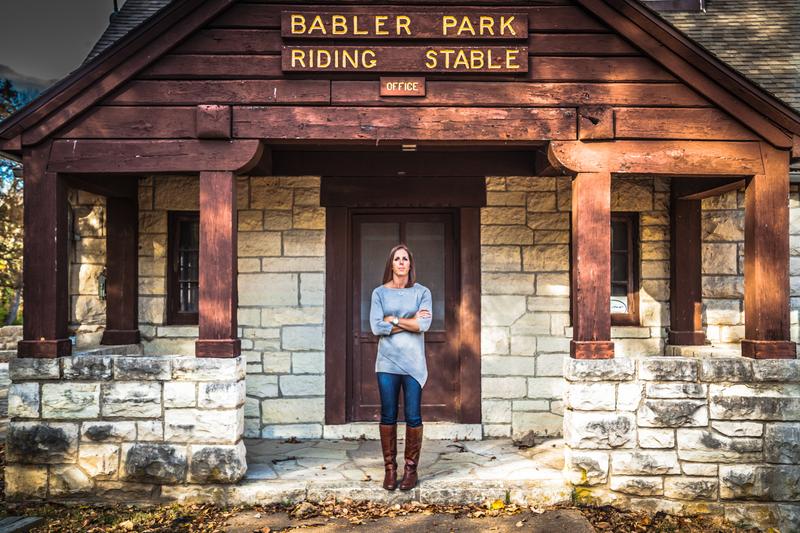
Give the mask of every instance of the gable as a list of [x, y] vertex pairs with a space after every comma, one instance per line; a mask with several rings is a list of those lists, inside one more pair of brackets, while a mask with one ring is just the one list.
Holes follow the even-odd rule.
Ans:
[[[193, 137], [196, 104], [233, 105], [233, 135], [259, 135], [248, 115], [251, 106], [280, 106], [275, 116], [290, 116], [285, 107], [306, 107], [322, 120], [342, 120], [353, 107], [384, 109], [495, 107], [512, 110], [533, 108], [578, 109], [581, 117], [570, 131], [566, 116], [556, 129], [562, 136], [577, 138], [582, 119], [608, 138], [631, 139], [663, 138], [668, 139], [753, 140], [763, 137], [782, 148], [791, 147], [791, 137], [758, 112], [748, 107], [745, 113], [730, 114], [693, 86], [647, 54], [636, 33], [621, 33], [598, 14], [615, 0], [580, 0], [581, 5], [511, 5], [500, 7], [458, 7], [459, 12], [498, 11], [529, 14], [528, 73], [511, 75], [447, 73], [429, 76], [425, 98], [379, 97], [377, 77], [361, 74], [293, 73], [286, 76], [281, 69], [280, 13], [287, 7], [273, 4], [236, 3], [209, 19], [122, 84], [57, 134], [63, 138], [180, 138]], [[339, 10], [374, 9], [369, 6], [337, 6]], [[413, 7], [414, 11], [441, 11], [444, 7]], [[542, 136], [554, 131], [550, 125], [541, 129]], [[514, 114], [524, 121], [531, 114]], [[407, 9], [393, 6], [381, 11]], [[298, 10], [320, 9], [305, 5]]]

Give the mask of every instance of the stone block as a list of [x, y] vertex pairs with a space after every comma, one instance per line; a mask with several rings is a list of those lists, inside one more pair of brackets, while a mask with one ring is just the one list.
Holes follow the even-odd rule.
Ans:
[[281, 256], [281, 233], [270, 231], [260, 231], [258, 232], [242, 232], [238, 234], [238, 257], [254, 257], [277, 256]]
[[664, 494], [664, 478], [657, 476], [612, 476], [609, 485], [611, 490], [637, 496], [657, 496]]
[[191, 462], [189, 473], [189, 481], [193, 483], [236, 483], [244, 476], [247, 469], [245, 448], [243, 440], [236, 445], [190, 446]]
[[738, 256], [736, 243], [704, 243], [702, 246], [702, 270], [703, 274], [720, 274], [724, 275], [729, 274], [737, 275], [737, 270]]
[[649, 211], [653, 210], [653, 184], [652, 179], [646, 178], [616, 178], [612, 180], [611, 191], [611, 210], [640, 211]]
[[95, 383], [62, 382], [64, 383], [46, 383], [42, 385], [41, 409], [43, 418], [56, 419], [96, 418], [100, 411], [100, 385]]
[[183, 409], [166, 409], [164, 417], [164, 439], [169, 442], [216, 443], [234, 443], [242, 436], [244, 422], [243, 409], [213, 410]]
[[526, 299], [524, 295], [483, 295], [481, 298], [481, 320], [483, 325], [492, 326], [509, 326], [527, 312]]
[[736, 465], [720, 465], [719, 477], [720, 481], [720, 498], [724, 500], [730, 500], [751, 499], [767, 501], [800, 501], [800, 465], [770, 465], [738, 464]]
[[677, 437], [678, 454], [681, 460], [700, 462], [739, 461], [737, 462], [758, 461], [761, 459], [762, 440], [754, 438], [733, 438], [724, 436], [705, 429], [678, 429]]
[[491, 226], [481, 226], [481, 244], [486, 245], [528, 245], [533, 244], [534, 236], [534, 232], [528, 227], [519, 225], [507, 226], [491, 225]]
[[565, 472], [568, 479], [573, 485], [596, 485], [606, 483], [608, 478], [609, 466], [609, 457], [607, 452], [579, 450], [575, 450], [570, 448], [565, 448]]
[[538, 245], [541, 244], [570, 244], [570, 232], [565, 230], [549, 231], [551, 230], [536, 230], [534, 233], [534, 243]]
[[242, 357], [232, 358], [200, 358], [188, 357], [186, 358], [176, 358], [173, 362], [173, 379], [184, 381], [237, 381], [244, 378], [245, 371], [244, 366], [244, 362]]
[[241, 380], [234, 382], [204, 382], [198, 383], [198, 406], [205, 409], [234, 408], [243, 405], [245, 398], [245, 381]]
[[324, 306], [325, 288], [325, 284], [324, 275], [320, 273], [300, 273], [300, 306], [320, 306]]
[[325, 232], [318, 230], [299, 230], [288, 230], [283, 233], [283, 255], [287, 256], [316, 257], [320, 257], [325, 255]]
[[668, 498], [687, 500], [717, 500], [718, 480], [716, 477], [701, 478], [703, 477], [666, 477], [664, 480], [664, 495]]
[[611, 473], [618, 475], [665, 475], [680, 474], [681, 471], [676, 452], [672, 451], [622, 451], [612, 452], [611, 459]]
[[289, 351], [311, 350], [318, 351], [324, 350], [324, 339], [323, 328], [320, 326], [284, 326], [282, 330], [281, 349]]
[[735, 211], [707, 211], [702, 213], [702, 230], [704, 242], [738, 242], [744, 240], [744, 215], [743, 210], [737, 210]]
[[563, 392], [566, 382], [563, 378], [550, 378], [540, 377], [530, 378], [527, 378], [527, 397], [532, 398], [561, 399], [563, 396]]
[[[276, 328], [287, 325], [318, 325], [323, 323], [324, 313], [324, 308], [321, 306], [307, 306], [305, 307], [265, 308], [261, 310], [261, 319], [258, 325], [267, 328]], [[301, 275], [301, 286], [310, 285], [311, 281], [303, 275]], [[304, 290], [301, 288], [301, 295]]]
[[534, 230], [570, 230], [570, 213], [556, 213], [530, 212], [527, 218], [527, 226]]
[[10, 422], [6, 442], [6, 454], [8, 462], [48, 464], [67, 463], [75, 462], [78, 445], [78, 423], [68, 423]]
[[680, 465], [682, 466], [683, 474], [689, 476], [698, 476], [713, 477], [717, 476], [718, 470], [718, 465], [715, 463], [700, 463], [684, 462]]
[[545, 273], [536, 275], [536, 296], [547, 296], [568, 297], [570, 293], [569, 273]]
[[580, 360], [579, 359], [566, 359], [565, 376], [568, 381], [625, 381], [632, 380], [634, 376], [635, 370], [634, 360], [627, 358], [617, 358], [601, 360]]
[[764, 360], [755, 360], [752, 362], [754, 373], [754, 379], [757, 381], [767, 381], [800, 382], [800, 360], [794, 359], [768, 359]]
[[737, 358], [722, 358], [704, 359], [701, 361], [700, 376], [701, 381], [718, 382], [749, 382], [753, 381], [754, 375], [751, 360], [739, 357]]
[[287, 352], [268, 351], [263, 354], [262, 363], [263, 372], [268, 373], [289, 373], [291, 370], [291, 354]]
[[48, 466], [40, 466], [11, 464], [5, 466], [5, 495], [8, 500], [13, 501], [36, 499], [43, 499], [47, 496], [48, 476]]
[[94, 484], [87, 474], [75, 465], [55, 465], [50, 469], [49, 484], [49, 495], [52, 497], [64, 497], [87, 494], [92, 491]]
[[120, 421], [93, 421], [91, 422], [83, 422], [81, 425], [81, 440], [85, 442], [111, 442], [132, 441], [136, 440], [136, 428], [134, 422]]
[[285, 398], [267, 399], [262, 401], [262, 422], [266, 424], [287, 424], [308, 423], [312, 422], [317, 423], [321, 423], [324, 418], [324, 398], [320, 397], [313, 398]]
[[778, 421], [787, 420], [800, 420], [800, 385], [747, 385], [743, 384], [733, 385], [724, 385], [710, 384], [709, 389], [709, 405], [711, 418], [721, 420], [774, 420]]
[[156, 209], [177, 210], [197, 210], [199, 207], [199, 181], [197, 177], [171, 176], [167, 177], [160, 177], [154, 181], [154, 205]]
[[302, 352], [292, 353], [291, 356], [292, 372], [295, 374], [324, 374], [325, 370], [325, 353], [321, 351], [319, 352]]
[[633, 415], [628, 413], [604, 413], [572, 411], [566, 410], [564, 417], [564, 433], [565, 443], [572, 448], [605, 449], [636, 446], [636, 423]]
[[58, 380], [60, 375], [59, 366], [59, 359], [18, 358], [12, 358], [9, 362], [9, 376], [12, 381], [17, 382], [31, 380]]
[[258, 398], [278, 397], [278, 376], [273, 375], [253, 374], [248, 373], [246, 377], [246, 392], [248, 396], [252, 396]]
[[96, 380], [110, 380], [112, 376], [112, 358], [108, 356], [96, 355], [75, 355], [77, 356], [67, 357], [61, 359], [63, 367], [63, 375], [65, 379]]
[[776, 424], [767, 424], [764, 439], [764, 458], [766, 462], [771, 463], [800, 464], [800, 423], [780, 423]]
[[97, 444], [81, 443], [78, 456], [78, 464], [92, 479], [114, 479], [118, 472], [120, 456], [120, 449], [118, 445], [114, 444]]
[[291, 439], [292, 437], [300, 439], [318, 439], [323, 437], [323, 429], [321, 424], [279, 424], [277, 425], [265, 425], [261, 431], [261, 439]]
[[486, 273], [481, 276], [481, 292], [484, 294], [532, 294], [534, 289], [535, 274], [529, 273]]
[[496, 272], [521, 271], [521, 250], [519, 246], [481, 246], [481, 271]]
[[527, 246], [522, 248], [523, 256], [523, 270], [535, 272], [561, 272], [569, 270], [569, 246], [560, 244], [551, 244], [547, 245]]
[[11, 418], [38, 418], [40, 413], [40, 392], [38, 383], [33, 382], [29, 383], [14, 383], [10, 385], [8, 392], [8, 416]]
[[485, 356], [481, 357], [481, 374], [485, 376], [510, 376], [514, 375], [523, 376], [535, 376], [535, 358], [531, 356]]
[[536, 376], [552, 376], [563, 377], [564, 359], [569, 356], [564, 353], [541, 353], [541, 349], [537, 349], [536, 365]]
[[295, 207], [293, 214], [293, 228], [296, 229], [321, 230], [325, 230], [325, 217], [326, 213], [325, 208], [306, 206], [300, 207], [302, 208]]
[[237, 213], [238, 217], [237, 216], [238, 232], [255, 231], [261, 231], [263, 228], [263, 211], [259, 210], [243, 210], [239, 209]]
[[482, 422], [488, 424], [496, 424], [511, 423], [512, 407], [511, 401], [495, 400], [485, 400], [481, 402], [482, 410]]
[[510, 330], [513, 336], [527, 336], [546, 335], [550, 333], [552, 316], [551, 313], [542, 313], [536, 312], [527, 314], [523, 308], [523, 314], [521, 314], [514, 320]]
[[480, 209], [480, 221], [482, 225], [514, 225], [526, 223], [526, 211], [524, 207], [485, 207]]
[[157, 382], [112, 382], [102, 384], [102, 393], [101, 412], [103, 416], [135, 418], [151, 418], [160, 417], [162, 412], [161, 383]]
[[487, 192], [487, 206], [525, 206], [526, 202], [526, 194], [523, 192]]
[[153, 441], [160, 442], [164, 440], [164, 432], [162, 420], [158, 419], [159, 420], [150, 420], [138, 421], [136, 422], [137, 434], [137, 441]]
[[171, 379], [171, 359], [160, 357], [120, 357], [115, 359], [114, 364], [114, 374], [116, 380], [127, 380], [131, 381], [140, 380], [156, 380], [167, 381]]
[[611, 411], [615, 409], [615, 400], [616, 392], [614, 383], [596, 382], [588, 383], [571, 383], [566, 387], [565, 398], [565, 406], [570, 409], [590, 411]]
[[192, 382], [178, 382], [170, 381], [165, 383], [163, 392], [164, 396], [164, 408], [194, 407], [197, 404], [196, 383]]
[[702, 292], [703, 298], [743, 298], [744, 292], [744, 283], [743, 276], [709, 276], [702, 276]]
[[292, 273], [253, 273], [251, 274], [239, 274], [238, 279], [238, 294], [240, 306], [295, 306], [299, 305], [298, 274]]
[[648, 357], [639, 361], [639, 375], [640, 379], [650, 381], [697, 381], [697, 360], [685, 358], [669, 357]]
[[754, 422], [744, 422], [712, 421], [711, 425], [714, 430], [724, 435], [732, 437], [761, 437], [764, 430], [763, 424]]
[[[639, 339], [613, 339], [615, 346], [615, 356], [624, 357], [631, 357], [635, 358], [650, 355], [663, 353], [663, 348], [665, 343], [662, 337]], [[649, 334], [649, 328], [644, 328]]]
[[637, 382], [632, 383], [621, 383], [618, 385], [616, 409], [619, 411], [635, 411], [639, 409], [642, 398], [642, 385]]
[[705, 400], [654, 400], [646, 399], [637, 412], [638, 424], [642, 427], [692, 427], [708, 425], [708, 410]]
[[162, 484], [176, 484], [185, 481], [188, 467], [185, 448], [166, 444], [142, 443], [124, 444], [122, 448], [123, 466], [123, 478], [126, 480]]
[[707, 394], [707, 386], [702, 384], [692, 383], [647, 383], [645, 389], [646, 398], [659, 399], [670, 399], [705, 398]]
[[[512, 412], [512, 439], [526, 441], [531, 437], [554, 437], [561, 436], [563, 432], [564, 420], [562, 416], [551, 413], [543, 412]], [[476, 438], [480, 437], [479, 431]]]
[[656, 429], [638, 428], [638, 439], [640, 447], [648, 449], [652, 449], [673, 448], [675, 445], [675, 432], [671, 429]]
[[525, 397], [527, 392], [527, 380], [523, 377], [483, 377], [481, 380], [481, 392], [482, 398], [516, 399]]

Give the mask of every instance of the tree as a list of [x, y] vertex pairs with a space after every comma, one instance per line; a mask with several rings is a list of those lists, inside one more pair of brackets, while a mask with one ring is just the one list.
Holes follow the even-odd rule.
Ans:
[[[20, 164], [11, 160], [0, 158], [0, 321], [6, 325], [13, 324], [17, 319], [22, 296], [22, 254], [23, 232], [23, 184]], [[24, 97], [15, 89], [10, 80], [0, 80], [0, 120], [3, 120], [18, 110], [31, 96]]]

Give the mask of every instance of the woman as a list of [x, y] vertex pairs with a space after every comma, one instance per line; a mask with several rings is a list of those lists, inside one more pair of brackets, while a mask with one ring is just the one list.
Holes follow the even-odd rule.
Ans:
[[380, 434], [385, 467], [384, 489], [393, 490], [397, 487], [397, 423], [399, 391], [402, 385], [404, 396], [404, 410], [406, 426], [404, 475], [400, 485], [400, 490], [410, 490], [417, 485], [417, 470], [422, 440], [423, 428], [420, 410], [422, 389], [428, 376], [424, 348], [424, 332], [428, 330], [431, 324], [432, 299], [430, 290], [415, 282], [416, 276], [413, 257], [407, 246], [400, 244], [390, 251], [385, 268], [382, 285], [373, 290], [371, 302], [370, 321], [372, 332], [379, 337], [378, 351], [375, 366], [381, 402]]

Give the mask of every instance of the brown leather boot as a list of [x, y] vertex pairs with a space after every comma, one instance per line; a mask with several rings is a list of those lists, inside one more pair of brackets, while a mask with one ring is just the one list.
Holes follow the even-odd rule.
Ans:
[[397, 448], [397, 428], [396, 424], [379, 424], [382, 450], [385, 468], [385, 475], [383, 484], [383, 488], [392, 491], [396, 489], [397, 483], [397, 464], [396, 460]]
[[415, 487], [418, 479], [417, 474], [417, 469], [420, 454], [423, 435], [423, 425], [416, 427], [406, 427], [405, 448], [404, 453], [405, 459], [404, 476], [400, 485], [400, 490], [409, 490]]

